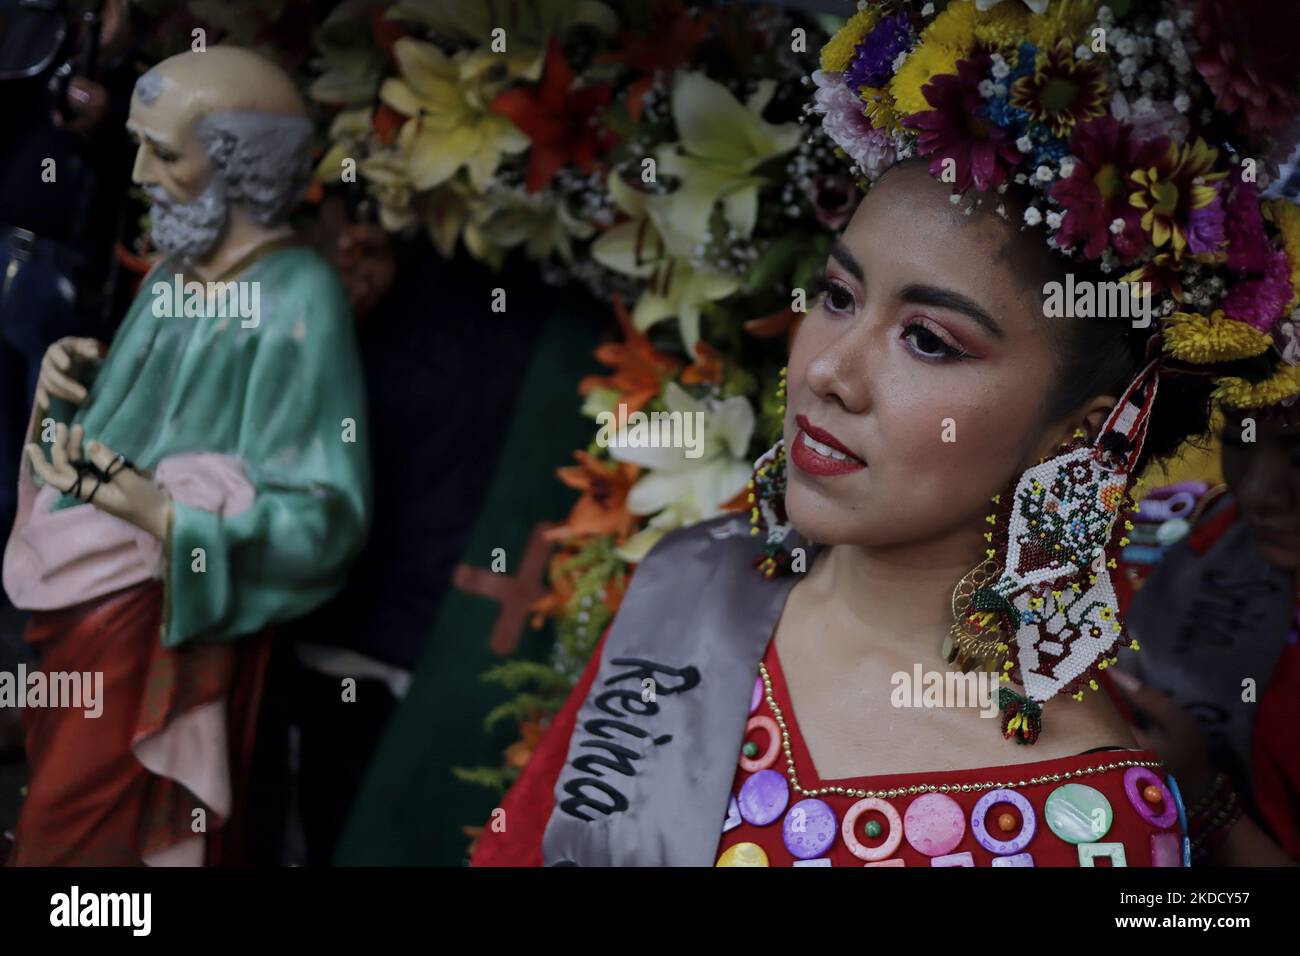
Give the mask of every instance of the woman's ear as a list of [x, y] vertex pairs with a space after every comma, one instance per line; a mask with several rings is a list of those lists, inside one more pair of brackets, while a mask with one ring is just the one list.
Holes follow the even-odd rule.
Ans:
[[1113, 396], [1105, 395], [1092, 398], [1073, 413], [1060, 420], [1045, 435], [1042, 447], [1038, 451], [1038, 458], [1048, 458], [1054, 456], [1062, 446], [1071, 441], [1079, 429], [1083, 429], [1089, 440], [1095, 440], [1103, 425], [1118, 400]]
[[1107, 395], [1095, 397], [1088, 403], [1084, 411], [1078, 418], [1079, 426], [1086, 431], [1090, 440], [1095, 440], [1106, 420], [1118, 401], [1118, 397]]

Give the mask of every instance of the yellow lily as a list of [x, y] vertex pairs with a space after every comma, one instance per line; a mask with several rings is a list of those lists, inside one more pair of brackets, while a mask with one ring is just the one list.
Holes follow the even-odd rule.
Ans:
[[399, 143], [409, 158], [409, 173], [412, 184], [419, 190], [430, 189], [450, 179], [465, 166], [476, 190], [484, 193], [504, 154], [526, 150], [530, 139], [505, 117], [486, 109], [489, 94], [478, 81], [463, 82], [459, 74], [466, 50], [449, 59], [437, 46], [406, 37], [396, 42], [393, 50], [403, 77], [385, 80], [379, 94], [383, 102], [409, 118], [400, 131]]
[[[434, 34], [478, 45], [463, 62], [462, 80], [472, 79], [493, 68], [503, 67], [507, 76], [536, 82], [542, 75], [547, 39], [552, 35], [563, 36], [573, 27], [584, 23], [606, 36], [613, 36], [619, 25], [617, 14], [598, 0], [532, 0], [524, 4], [510, 4], [498, 9], [482, 0], [406, 0], [393, 5], [386, 13], [387, 18], [424, 25]], [[492, 29], [502, 28], [506, 45], [505, 53], [491, 50]]]
[[466, 245], [474, 256], [499, 270], [507, 250], [523, 244], [528, 260], [539, 261], [557, 253], [566, 263], [573, 263], [572, 240], [589, 238], [595, 231], [594, 227], [573, 217], [562, 199], [547, 193], [529, 194], [522, 190], [499, 189], [490, 191], [471, 205], [471, 216], [465, 228]]
[[368, 181], [367, 193], [378, 201], [380, 224], [389, 232], [404, 232], [417, 222], [417, 216], [412, 207], [413, 189], [407, 174], [408, 158], [399, 150], [390, 147], [374, 151], [358, 163], [358, 172]]
[[318, 163], [315, 172], [316, 178], [324, 183], [338, 182], [341, 176], [343, 159], [351, 157], [355, 158], [363, 152], [365, 142], [371, 132], [372, 110], [368, 108], [341, 111], [331, 124], [328, 135], [332, 145]]

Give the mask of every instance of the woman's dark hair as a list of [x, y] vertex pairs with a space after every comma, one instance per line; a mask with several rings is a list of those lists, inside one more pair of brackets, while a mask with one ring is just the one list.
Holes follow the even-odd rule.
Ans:
[[[1148, 328], [1134, 328], [1131, 316], [1099, 316], [1050, 319], [1056, 333], [1059, 367], [1057, 381], [1045, 404], [1044, 419], [1052, 422], [1072, 412], [1093, 396], [1107, 394], [1119, 397], [1147, 360], [1147, 344], [1159, 319], [1152, 315]], [[1162, 374], [1151, 415], [1144, 447], [1135, 469], [1139, 474], [1152, 460], [1169, 459], [1186, 440], [1204, 436], [1210, 428], [1212, 382], [1206, 375]], [[1097, 262], [1084, 263], [1072, 261], [1046, 246], [1047, 232], [1041, 225], [1024, 229], [1002, 253], [1002, 258], [1013, 257], [1013, 266], [1040, 297], [1045, 283], [1055, 281], [1065, 287], [1067, 275], [1072, 274], [1074, 285], [1119, 281], [1123, 271], [1103, 272]], [[1008, 208], [1028, 206], [1026, 191], [1013, 185], [1007, 189]], [[1019, 209], [1010, 222], [1023, 221]]]

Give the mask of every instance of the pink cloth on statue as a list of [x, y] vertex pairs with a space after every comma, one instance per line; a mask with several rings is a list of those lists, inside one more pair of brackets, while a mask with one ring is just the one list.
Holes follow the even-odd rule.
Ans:
[[[36, 487], [30, 463], [25, 458], [19, 475], [19, 511], [4, 554], [3, 585], [13, 605], [24, 610], [52, 610], [70, 607], [164, 575], [162, 541], [133, 525], [86, 504], [51, 512], [61, 493], [51, 486]], [[210, 452], [193, 452], [164, 457], [155, 470], [153, 480], [182, 504], [221, 515], [235, 515], [251, 507], [256, 494], [238, 457]]]

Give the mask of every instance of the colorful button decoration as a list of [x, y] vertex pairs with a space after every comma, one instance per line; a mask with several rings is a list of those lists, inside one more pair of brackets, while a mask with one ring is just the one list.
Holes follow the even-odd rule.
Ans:
[[755, 683], [751, 699], [751, 707], [749, 713], [752, 715], [758, 708], [764, 696], [764, 685], [761, 677], [757, 677]]
[[1078, 844], [1093, 843], [1108, 833], [1113, 822], [1113, 812], [1108, 800], [1101, 792], [1090, 786], [1072, 783], [1060, 785], [1047, 798], [1044, 809], [1047, 825], [1055, 835], [1067, 842]]
[[784, 811], [789, 801], [789, 788], [784, 776], [774, 770], [764, 769], [750, 776], [741, 787], [738, 798], [739, 811], [744, 821], [756, 826], [765, 826], [775, 821]]
[[1113, 867], [1127, 867], [1124, 844], [1115, 842], [1107, 843], [1083, 843], [1078, 846], [1079, 862], [1080, 867], [1095, 867], [1095, 859], [1100, 858], [1109, 858]]
[[995, 858], [992, 862], [992, 867], [1033, 867], [1035, 866], [1033, 857], [1031, 853], [1026, 852], [1008, 856]]
[[743, 842], [735, 845], [723, 852], [716, 862], [715, 867], [769, 867], [769, 862], [766, 853], [760, 846], [751, 842]]
[[[891, 855], [901, 842], [903, 834], [903, 823], [897, 811], [889, 804], [878, 798], [864, 798], [856, 802], [845, 815], [841, 825], [841, 834], [848, 849], [854, 856], [869, 863], [885, 860]], [[858, 840], [855, 830], [858, 819], [865, 813], [873, 810], [882, 814], [889, 825], [889, 830], [884, 843], [877, 847], [871, 848], [865, 846]]]
[[830, 805], [821, 799], [807, 798], [798, 802], [787, 812], [783, 826], [783, 840], [791, 855], [799, 859], [810, 859], [820, 856], [829, 850], [834, 843], [837, 826], [836, 815]]
[[972, 853], [968, 851], [963, 852], [940, 856], [931, 859], [931, 867], [975, 867]]
[[905, 861], [898, 858], [887, 859], [887, 860], [868, 862], [863, 866], [867, 867], [906, 867]]
[[801, 860], [794, 861], [792, 865], [796, 867], [832, 867], [832, 861], [828, 858], [819, 858], [821, 859]]
[[[976, 803], [971, 814], [971, 828], [976, 840], [982, 847], [999, 856], [1018, 854], [1026, 848], [1036, 832], [1036, 814], [1030, 802], [1018, 792], [1008, 789], [997, 789], [984, 794]], [[985, 821], [988, 812], [995, 806], [1003, 803], [1010, 804], [1019, 812], [1021, 823], [1020, 832], [1015, 837], [1005, 840], [999, 839], [988, 832]]]
[[746, 736], [757, 730], [765, 731], [769, 737], [766, 751], [760, 757], [751, 757], [743, 748], [739, 761], [740, 768], [747, 772], [756, 773], [772, 766], [780, 750], [780, 733], [777, 725], [771, 717], [764, 715], [749, 717], [745, 730]]
[[728, 801], [727, 812], [721, 832], [725, 833], [738, 826], [743, 822], [741, 818], [737, 801], [735, 795], [730, 795]]
[[[1147, 822], [1159, 828], [1168, 828], [1179, 818], [1177, 805], [1170, 791], [1155, 773], [1144, 767], [1130, 767], [1125, 771], [1123, 779], [1125, 793], [1129, 801], [1140, 816]], [[1146, 791], [1155, 791], [1159, 796], [1159, 801], [1154, 803], [1146, 797]]]
[[1156, 867], [1178, 867], [1182, 866], [1181, 840], [1178, 834], [1169, 831], [1160, 833], [1151, 834], [1150, 840], [1151, 856], [1151, 866]]
[[931, 857], [943, 856], [956, 848], [964, 836], [966, 827], [965, 814], [958, 802], [948, 795], [940, 793], [928, 793], [918, 797], [908, 806], [904, 819], [904, 833], [910, 845], [918, 852]]
[[1167, 778], [1167, 785], [1170, 791], [1177, 809], [1179, 825], [1179, 831], [1183, 836], [1182, 845], [1183, 849], [1182, 866], [1186, 868], [1191, 866], [1190, 841], [1188, 835], [1188, 825], [1185, 807], [1180, 790], [1173, 775], [1169, 774]]

